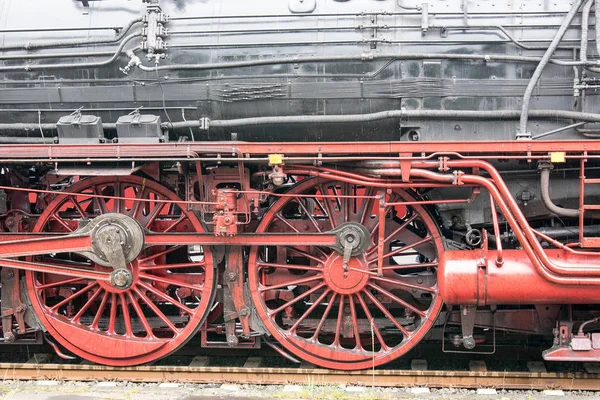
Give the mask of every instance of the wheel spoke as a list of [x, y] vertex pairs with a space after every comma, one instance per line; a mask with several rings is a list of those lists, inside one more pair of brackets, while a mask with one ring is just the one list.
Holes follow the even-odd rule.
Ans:
[[188, 218], [184, 215], [186, 214], [182, 214], [181, 216], [168, 227], [164, 230], [163, 229], [163, 233], [166, 233], [171, 231], [178, 225], [182, 222]]
[[331, 225], [331, 229], [333, 229], [337, 226], [331, 205], [331, 201], [329, 197], [325, 197], [329, 195], [329, 191], [323, 186], [325, 185], [318, 185], [319, 190], [324, 197], [323, 198], [323, 204], [325, 205], [326, 213]]
[[[404, 221], [399, 228], [398, 228], [393, 232], [389, 235], [384, 238], [384, 244], [388, 243], [389, 241], [401, 231], [403, 230], [412, 222], [417, 218], [417, 214], [413, 214], [413, 215], [409, 217], [409, 219]], [[377, 247], [374, 247], [367, 251], [367, 255], [369, 255], [373, 253], [373, 252], [377, 250]]]
[[109, 321], [108, 325], [107, 332], [113, 334], [115, 333], [115, 329], [117, 317], [117, 294], [112, 292], [111, 297], [110, 308]]
[[289, 251], [302, 255], [302, 256], [313, 260], [320, 264], [324, 263], [322, 259], [308, 253], [297, 248], [292, 245], [288, 245], [290, 246], [281, 246], [284, 248], [288, 250]]
[[257, 262], [257, 265], [263, 267], [283, 269], [287, 269], [313, 271], [323, 271], [323, 267], [312, 266], [293, 264], [268, 263], [266, 262]]
[[290, 286], [297, 286], [301, 285], [318, 280], [322, 280], [323, 275], [319, 274], [314, 276], [306, 278], [300, 279], [295, 280], [279, 284], [268, 286], [263, 286], [259, 287], [259, 291], [262, 292], [278, 289], [284, 288]]
[[338, 294], [334, 292], [329, 300], [328, 304], [318, 324], [312, 337], [313, 342], [314, 341], [318, 341], [318, 337], [327, 318], [335, 302], [337, 295]]
[[280, 214], [276, 214], [274, 218], [282, 222], [287, 226], [295, 232], [298, 233], [301, 232], [296, 228], [289, 222], [288, 223], [287, 219]]
[[88, 263], [72, 261], [58, 259], [50, 257], [39, 257], [40, 261], [47, 265], [51, 265], [64, 268], [77, 269], [91, 271], [94, 269], [92, 265]]
[[295, 333], [300, 324], [315, 310], [326, 297], [327, 295], [331, 293], [331, 290], [327, 289], [318, 297], [315, 301], [296, 321], [289, 331], [293, 333]]
[[139, 259], [137, 260], [141, 263], [146, 263], [160, 257], [164, 256], [184, 247], [184, 245], [176, 245], [154, 254]]
[[106, 199], [101, 197], [96, 197], [97, 196], [103, 196], [104, 194], [99, 192], [98, 187], [94, 185], [93, 189], [93, 193], [95, 197], [93, 197], [93, 201], [97, 204], [99, 213], [101, 214], [105, 214], [109, 212], [108, 207], [106, 203]]
[[116, 198], [108, 199], [107, 204], [107, 208], [109, 203], [112, 201], [112, 208], [111, 212], [117, 213], [121, 213], [121, 200], [115, 197], [122, 197], [120, 181], [116, 180], [118, 181], [114, 182], [109, 186], [112, 190], [112, 195]]
[[130, 212], [131, 216], [135, 219], [139, 218], [140, 214], [139, 214], [141, 209], [142, 203], [146, 204], [147, 203], [141, 201], [148, 192], [147, 188], [143, 187], [145, 188], [140, 189], [132, 206], [132, 208]]
[[301, 300], [309, 296], [313, 293], [319, 290], [325, 286], [325, 284], [321, 283], [291, 300], [288, 301], [279, 307], [277, 309], [268, 311], [268, 313], [272, 318], [280, 312], [284, 310], [288, 307], [295, 304]]
[[77, 200], [74, 196], [75, 195], [71, 195], [70, 197], [69, 195], [70, 200], [75, 207], [78, 212], [83, 219], [87, 219], [87, 217], [86, 213], [81, 206]]
[[77, 283], [87, 281], [87, 279], [81, 278], [71, 278], [67, 279], [55, 282], [48, 283], [40, 285], [36, 285], [36, 289], [41, 291], [42, 290], [58, 286]]
[[390, 312], [387, 308], [382, 305], [376, 297], [371, 294], [368, 290], [362, 290], [369, 298], [384, 314], [400, 331], [406, 338], [409, 337], [409, 333], [397, 320]]
[[171, 273], [171, 279], [160, 275], [151, 275], [140, 273], [139, 275], [140, 279], [145, 279], [151, 281], [159, 282], [175, 286], [187, 288], [194, 290], [202, 290], [204, 285], [202, 284], [192, 284], [184, 282], [177, 280]]
[[56, 221], [68, 231], [71, 232], [75, 231], [60, 217], [59, 217], [57, 213], [53, 213], [52, 215], [51, 213], [51, 219], [53, 219]]
[[73, 322], [78, 323], [83, 315], [91, 306], [94, 302], [99, 296], [103, 290], [103, 289], [100, 288], [94, 292], [77, 313], [71, 320]]
[[179, 332], [179, 329], [175, 327], [175, 326], [163, 312], [158, 308], [154, 302], [150, 299], [140, 290], [136, 287], [133, 287], [133, 289], [138, 295], [142, 301], [144, 301], [154, 314], [162, 320], [167, 326], [171, 330], [176, 334]]
[[92, 282], [61, 301], [49, 309], [54, 312], [56, 312], [59, 308], [73, 300], [77, 298], [91, 289], [99, 285], [95, 282]]
[[[365, 225], [366, 219], [371, 212], [374, 204], [375, 199], [371, 198], [364, 198], [359, 209], [358, 214], [359, 220], [362, 225]], [[365, 196], [373, 196], [376, 191], [375, 187], [368, 187], [365, 193]]]
[[128, 303], [125, 294], [121, 293], [119, 293], [119, 297], [121, 306], [126, 333], [125, 335], [128, 337], [132, 337], [134, 336], [131, 322], [131, 317], [130, 315]]
[[155, 207], [147, 218], [148, 218], [145, 224], [145, 228], [149, 229], [152, 224], [158, 217], [160, 213], [167, 203], [160, 202], [160, 203], [155, 204]]
[[132, 291], [128, 291], [127, 294], [134, 309], [136, 313], [146, 332], [146, 336], [148, 339], [152, 339], [156, 338], [153, 332], [153, 330], [149, 323], [140, 306], [140, 305], [131, 292]]
[[435, 288], [423, 286], [422, 285], [414, 284], [398, 280], [385, 277], [380, 277], [372, 274], [372, 279], [390, 284], [408, 288], [413, 289], [424, 291], [430, 293], [437, 293], [437, 290]]
[[[424, 238], [416, 242], [402, 247], [398, 249], [392, 251], [383, 255], [383, 258], [387, 258], [395, 256], [400, 254], [406, 251], [420, 246], [433, 240], [433, 238], [429, 235]], [[368, 263], [373, 263], [377, 262], [377, 260], [373, 260]]]
[[[393, 271], [398, 270], [424, 268], [437, 267], [439, 263], [435, 262], [431, 262], [427, 263], [412, 263], [408, 264], [392, 265], [387, 265], [382, 267], [382, 271], [391, 270]], [[378, 269], [377, 268], [373, 268], [369, 270], [375, 271]]]
[[342, 210], [343, 222], [347, 222], [350, 221], [351, 205], [352, 200], [349, 196], [353, 194], [350, 191], [351, 185], [348, 183], [342, 183], [340, 190], [341, 190], [340, 196], [344, 196], [341, 203], [343, 208]]
[[99, 306], [91, 325], [89, 326], [93, 329], [99, 329], [99, 322], [103, 314], [106, 307], [106, 304], [108, 300], [109, 293], [108, 292], [104, 292], [103, 298], [102, 298], [100, 306]]
[[385, 352], [390, 348], [385, 341], [379, 329], [375, 323], [372, 315], [369, 310], [367, 305], [364, 300], [360, 294], [355, 297], [357, 297], [373, 331], [378, 340], [378, 341], [381, 346], [381, 351]]
[[151, 292], [158, 297], [167, 302], [169, 302], [180, 309], [188, 314], [188, 315], [192, 316], [194, 311], [181, 303], [177, 300], [153, 287], [142, 282], [139, 282], [139, 285], [148, 291]]
[[360, 336], [358, 319], [353, 298], [353, 295], [349, 295], [349, 302], [351, 314], [353, 329], [356, 345], [355, 344], [355, 349], [359, 350], [363, 350], [363, 348], [360, 340]]
[[[379, 213], [377, 213], [378, 217], [377, 216], [377, 221], [372, 228], [371, 233], [371, 240], [373, 241], [375, 237], [379, 232], [379, 228], [380, 222]], [[391, 207], [387, 207], [385, 210], [385, 219], [391, 213], [392, 209]]]
[[146, 271], [165, 270], [165, 271], [173, 269], [188, 268], [205, 267], [205, 261], [201, 261], [197, 262], [182, 263], [170, 264], [159, 264], [148, 266], [139, 266], [140, 271]]
[[322, 232], [317, 222], [314, 218], [311, 212], [308, 211], [306, 207], [301, 200], [301, 199], [296, 197], [295, 199], [297, 203], [315, 228], [317, 232], [321, 233]]
[[368, 285], [372, 288], [376, 290], [398, 304], [412, 311], [417, 314], [422, 318], [426, 317], [426, 313], [405, 301], [392, 294], [392, 293], [377, 285], [370, 283]]
[[344, 295], [340, 295], [338, 313], [335, 330], [334, 340], [332, 345], [335, 347], [340, 347], [340, 338], [342, 329], [344, 309]]

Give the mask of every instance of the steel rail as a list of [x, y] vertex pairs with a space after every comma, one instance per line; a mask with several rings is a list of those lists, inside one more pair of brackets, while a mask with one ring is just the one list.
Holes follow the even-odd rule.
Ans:
[[171, 381], [193, 383], [213, 383], [238, 382], [246, 384], [280, 385], [289, 384], [333, 385], [351, 383], [355, 385], [385, 387], [417, 386], [467, 388], [492, 387], [506, 389], [532, 389], [597, 390], [600, 385], [600, 378], [597, 374], [575, 373], [484, 372], [462, 371], [434, 371], [388, 370], [339, 371], [322, 369], [292, 368], [197, 367], [173, 366], [111, 367], [96, 365], [0, 363], [0, 373], [4, 379], [33, 380], [102, 381], [158, 382]]

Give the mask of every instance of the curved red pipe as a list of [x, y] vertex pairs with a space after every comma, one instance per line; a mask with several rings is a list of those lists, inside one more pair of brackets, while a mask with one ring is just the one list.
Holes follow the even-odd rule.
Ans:
[[[578, 277], [572, 276], [578, 273], [590, 275], [600, 275], [600, 268], [579, 268], [571, 266], [567, 267], [558, 266], [550, 261], [539, 243], [535, 239], [536, 248], [532, 247], [526, 234], [532, 233], [528, 224], [526, 228], [521, 229], [520, 225], [518, 222], [519, 217], [524, 218], [511, 196], [507, 196], [514, 204], [517, 208], [517, 217], [514, 216], [497, 187], [489, 179], [479, 176], [463, 174], [461, 177], [462, 182], [475, 184], [486, 188], [490, 194], [494, 197], [507, 221], [513, 230], [517, 238], [533, 264], [543, 277], [552, 282], [563, 284], [586, 285], [600, 285], [600, 279], [596, 278]], [[412, 175], [442, 182], [452, 181], [455, 179], [453, 175], [441, 174], [426, 170], [412, 169], [410, 174]], [[502, 179], [495, 179], [495, 182], [501, 182], [508, 191]], [[568, 276], [558, 276], [554, 273], [566, 275]]]

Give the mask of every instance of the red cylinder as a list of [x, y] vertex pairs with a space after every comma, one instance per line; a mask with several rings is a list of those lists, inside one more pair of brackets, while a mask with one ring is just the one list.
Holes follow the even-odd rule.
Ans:
[[[496, 250], [485, 251], [477, 250], [469, 251], [461, 250], [459, 251], [446, 251], [441, 254], [438, 275], [440, 295], [447, 304], [474, 305], [559, 304], [600, 304], [600, 286], [566, 285], [552, 283], [541, 276], [532, 264], [523, 250], [503, 250], [504, 265], [496, 266]], [[554, 262], [567, 267], [571, 265], [579, 267], [599, 265], [599, 257], [577, 255], [560, 250], [547, 250], [548, 257]]]

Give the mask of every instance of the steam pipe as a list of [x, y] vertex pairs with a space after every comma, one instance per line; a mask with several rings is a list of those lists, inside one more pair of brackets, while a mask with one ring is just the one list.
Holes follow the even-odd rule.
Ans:
[[[359, 55], [327, 56], [328, 55], [317, 56], [277, 57], [264, 59], [214, 63], [188, 64], [174, 64], [155, 67], [146, 66], [141, 64], [138, 67], [142, 70], [148, 72], [175, 70], [201, 70], [224, 69], [270, 65], [321, 62], [364, 61], [370, 61], [383, 59], [392, 60], [413, 60], [422, 59], [465, 60], [491, 62], [498, 61], [522, 63], [523, 62], [537, 63], [542, 61], [543, 59], [539, 57], [504, 55], [505, 54], [459, 54], [437, 53], [364, 53]], [[596, 66], [600, 66], [600, 61], [586, 61], [588, 62], [564, 60], [550, 59], [547, 61], [555, 65], [569, 66], [575, 66], [579, 65]]]
[[591, 9], [594, 3], [594, 0], [588, 0], [585, 4], [582, 11], [581, 21], [581, 31], [580, 54], [580, 59], [585, 62], [587, 59], [588, 44], [589, 22], [589, 17]]
[[[587, 62], [588, 43], [589, 29], [589, 18], [591, 9], [594, 4], [594, 0], [588, 0], [584, 6], [582, 13], [581, 31], [580, 54], [580, 58], [582, 62]], [[593, 72], [600, 72], [600, 70], [596, 67], [586, 67]]]
[[600, 54], [600, 1], [596, 1], [594, 10], [595, 16], [595, 26], [596, 46], [598, 54]]
[[131, 40], [142, 35], [141, 31], [137, 31], [124, 38], [119, 45], [116, 51], [111, 58], [99, 62], [79, 63], [49, 64], [32, 64], [17, 66], [0, 66], [0, 72], [19, 71], [52, 70], [76, 68], [84, 68], [97, 67], [109, 65], [115, 61], [120, 55], [125, 45]]
[[[492, 220], [493, 227], [495, 236], [500, 238], [500, 232], [497, 213], [496, 212], [496, 208], [495, 203], [493, 197], [490, 192], [490, 204]], [[497, 267], [501, 267], [504, 263], [502, 243], [500, 239], [496, 244], [497, 253], [496, 264]]]
[[[374, 121], [393, 118], [436, 119], [517, 119], [522, 115], [520, 110], [473, 111], [469, 110], [390, 110], [381, 112], [362, 114], [334, 115], [275, 116], [271, 117], [257, 117], [226, 120], [210, 120], [210, 126], [219, 128], [279, 124], [295, 124], [336, 123], [354, 123]], [[600, 114], [561, 110], [532, 110], [529, 115], [533, 118], [546, 119], [561, 119], [594, 122], [600, 122]], [[167, 123], [164, 125], [170, 129], [194, 127], [200, 127], [200, 120], [183, 122]]]
[[541, 196], [543, 203], [548, 210], [554, 214], [561, 216], [570, 217], [578, 217], [580, 213], [578, 209], [569, 209], [560, 207], [553, 203], [549, 193], [551, 164], [544, 163], [540, 163], [539, 167], [540, 169], [540, 174]]
[[[490, 175], [491, 180], [480, 176], [470, 175], [461, 175], [462, 182], [476, 184], [485, 187], [489, 192], [494, 193], [494, 197], [522, 246], [527, 252], [530, 257], [535, 257], [534, 264], [539, 265], [545, 272], [550, 279], [557, 279], [556, 283], [567, 283], [567, 281], [559, 281], [567, 278], [554, 276], [552, 272], [561, 275], [572, 276], [580, 274], [585, 275], [600, 275], [600, 268], [596, 267], [587, 268], [583, 267], [580, 268], [571, 266], [567, 267], [559, 266], [555, 264], [550, 260], [533, 233], [527, 221], [510, 192], [499, 173], [490, 163], [479, 160], [448, 160], [447, 165], [451, 168], [471, 168], [475, 167], [485, 171]], [[590, 284], [595, 284], [600, 283], [600, 281], [588, 279], [582, 277], [577, 281], [571, 281], [571, 283]]]
[[[358, 123], [369, 122], [393, 118], [434, 119], [496, 119], [501, 120], [518, 119], [521, 111], [514, 110], [477, 111], [465, 110], [389, 110], [375, 113], [339, 115], [313, 115], [291, 116], [257, 117], [223, 120], [209, 120], [209, 126], [215, 128], [223, 128], [242, 127], [262, 125], [287, 124], [345, 123]], [[600, 122], [600, 114], [561, 110], [531, 110], [530, 117], [538, 119], [556, 119], [575, 120], [591, 122]], [[171, 130], [193, 128], [198, 128], [202, 125], [200, 120], [191, 120], [178, 122], [163, 122], [161, 128]], [[40, 125], [36, 123], [5, 123], [0, 125], [0, 131], [18, 131], [39, 129]], [[56, 130], [56, 123], [41, 124], [43, 130]], [[104, 129], [115, 129], [116, 125], [112, 123], [103, 123]]]
[[25, 50], [33, 50], [46, 48], [80, 46], [115, 43], [122, 40], [135, 23], [142, 22], [143, 18], [139, 16], [139, 18], [134, 19], [124, 26], [121, 32], [113, 38], [107, 39], [81, 40], [53, 41], [55, 42], [28, 43], [14, 45], [0, 46], [0, 51]]
[[575, 0], [570, 10], [565, 17], [553, 40], [535, 70], [530, 80], [523, 96], [519, 130], [517, 133], [517, 138], [523, 137], [528, 138], [532, 137], [527, 130], [528, 116], [531, 96], [542, 74], [545, 67], [550, 60], [555, 51], [578, 11], [584, 0]]
[[[519, 209], [514, 216], [511, 211], [513, 204], [508, 205], [503, 199], [503, 190], [498, 189], [494, 183], [502, 187], [504, 182], [495, 179], [493, 184], [489, 179], [479, 176], [463, 174], [460, 178], [462, 182], [475, 184], [486, 188], [496, 201], [501, 209], [509, 225], [510, 225], [530, 260], [540, 274], [547, 280], [558, 284], [575, 285], [600, 285], [600, 279], [594, 278], [573, 276], [577, 274], [592, 275], [600, 275], [600, 269], [594, 266], [590, 268], [569, 266], [568, 267], [558, 266], [551, 261], [537, 240], [534, 240], [534, 244], [529, 241], [527, 236], [533, 235], [530, 229], [520, 226], [519, 220], [523, 221], [524, 217]], [[442, 174], [426, 170], [411, 169], [411, 176], [421, 177], [440, 182], [454, 182], [456, 176], [447, 174]], [[509, 203], [515, 203], [510, 194], [507, 198]]]

